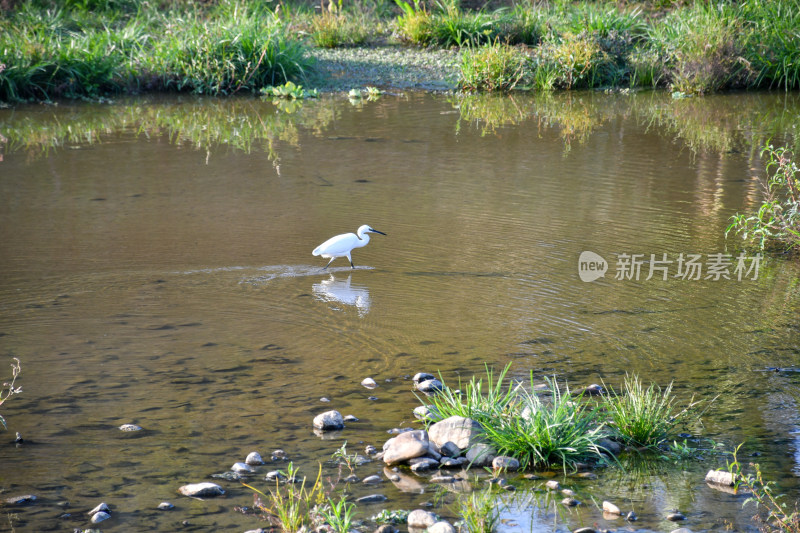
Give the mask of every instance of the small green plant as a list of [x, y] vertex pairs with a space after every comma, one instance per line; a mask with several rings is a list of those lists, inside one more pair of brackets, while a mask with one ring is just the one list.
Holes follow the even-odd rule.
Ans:
[[676, 426], [686, 421], [697, 403], [690, 401], [687, 407], [679, 411], [675, 405], [672, 393], [672, 382], [663, 390], [653, 383], [646, 389], [637, 375], [626, 375], [622, 389], [619, 393], [611, 387], [607, 387], [608, 392], [604, 397], [603, 404], [610, 420], [609, 424], [615, 433], [616, 437], [626, 443], [637, 447], [656, 448], [667, 440]]
[[403, 524], [407, 523], [408, 516], [410, 512], [406, 510], [391, 510], [385, 509], [370, 519], [380, 524]]
[[332, 454], [331, 459], [337, 463], [337, 464], [345, 466], [353, 475], [355, 468], [358, 464], [359, 457], [357, 453], [348, 454], [346, 448], [347, 444], [346, 440], [339, 449], [338, 449]]
[[784, 500], [785, 494], [775, 494], [775, 481], [765, 481], [759, 465], [751, 462], [750, 467], [754, 470], [754, 474], [746, 473], [738, 459], [737, 455], [742, 445], [741, 443], [732, 453], [732, 460], [728, 464], [728, 469], [734, 476], [735, 487], [737, 491], [744, 490], [751, 494], [744, 502], [743, 506], [753, 503], [759, 512], [753, 519], [762, 523], [764, 531], [779, 531], [789, 533], [800, 533], [800, 515], [796, 501], [794, 509], [790, 510]]
[[290, 461], [284, 474], [288, 480], [285, 488], [281, 488], [280, 481], [276, 479], [276, 487], [268, 494], [248, 484], [242, 484], [259, 495], [254, 506], [267, 514], [269, 520], [284, 533], [296, 533], [305, 527], [313, 527], [318, 519], [317, 508], [324, 502], [324, 495], [321, 480], [322, 469], [321, 464], [316, 480], [309, 489], [306, 485], [307, 478], [303, 477], [298, 483], [298, 472]]
[[[12, 371], [12, 378], [11, 382], [4, 382], [0, 388], [0, 406], [13, 395], [18, 394], [22, 392], [22, 386], [15, 387], [16, 378], [21, 374], [21, 365], [18, 358], [13, 358], [15, 362], [11, 363]], [[3, 426], [4, 429], [7, 429], [6, 421], [2, 415], [0, 415], [0, 422]]]
[[318, 96], [318, 91], [314, 89], [310, 91], [305, 90], [301, 85], [297, 85], [289, 80], [284, 85], [267, 87], [261, 90], [261, 94], [272, 96], [277, 98], [294, 99], [314, 98]]
[[316, 510], [326, 524], [332, 528], [334, 533], [347, 533], [351, 530], [355, 508], [355, 504], [347, 502], [344, 496], [341, 496], [338, 502], [328, 498], [327, 503], [320, 505]]
[[761, 150], [761, 156], [768, 155], [766, 170], [768, 175], [764, 189], [765, 200], [755, 215], [736, 214], [732, 217], [732, 221], [726, 230], [726, 237], [731, 232], [741, 235], [746, 242], [757, 245], [761, 250], [771, 247], [786, 250], [793, 250], [800, 242], [800, 183], [799, 170], [793, 159], [793, 154], [787, 148], [776, 148], [769, 144]]
[[498, 497], [492, 490], [493, 485], [482, 490], [460, 495], [456, 502], [456, 512], [462, 519], [459, 524], [459, 530], [471, 533], [493, 533], [499, 525], [502, 508], [499, 504]]

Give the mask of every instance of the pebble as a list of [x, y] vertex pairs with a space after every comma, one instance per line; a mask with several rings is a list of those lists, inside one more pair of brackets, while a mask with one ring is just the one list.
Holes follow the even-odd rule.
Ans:
[[381, 476], [377, 475], [372, 475], [365, 477], [362, 481], [362, 483], [367, 484], [374, 484], [381, 483], [383, 480]]
[[566, 498], [565, 498], [561, 501], [562, 505], [564, 505], [568, 507], [573, 507], [579, 505], [580, 503], [579, 501], [573, 498], [569, 497]]
[[288, 459], [288, 455], [284, 450], [280, 449], [275, 449], [271, 454], [271, 458], [273, 461], [278, 460], [286, 460]]
[[442, 382], [437, 379], [430, 379], [417, 384], [417, 389], [421, 392], [426, 394], [430, 394], [442, 391], [444, 386]]
[[435, 483], [452, 483], [456, 481], [455, 477], [447, 475], [433, 475], [429, 480], [430, 482]]
[[210, 497], [222, 495], [226, 492], [218, 485], [210, 482], [202, 482], [200, 483], [188, 484], [179, 488], [179, 492], [185, 496], [196, 497]]
[[369, 377], [362, 380], [361, 385], [368, 389], [373, 389], [377, 387], [377, 383], [376, 382], [373, 378]]
[[422, 382], [435, 379], [435, 376], [429, 373], [420, 372], [420, 373], [415, 374], [412, 379], [416, 384], [422, 383]]
[[96, 524], [111, 518], [111, 516], [108, 512], [101, 511], [92, 515], [91, 520], [92, 523]]
[[561, 486], [559, 482], [555, 480], [550, 480], [546, 482], [545, 487], [549, 490], [559, 490]]
[[632, 511], [630, 511], [626, 516], [626, 520], [630, 522], [632, 522], [638, 520], [638, 516]]
[[569, 489], [562, 489], [561, 492], [564, 496], [569, 497], [573, 497], [575, 496], [575, 492], [573, 490]]
[[344, 428], [344, 421], [342, 416], [337, 410], [332, 410], [320, 414], [314, 417], [313, 422], [313, 427], [324, 431], [329, 430], [339, 430]]
[[573, 533], [597, 533], [597, 532], [594, 528], [590, 527], [583, 527], [573, 531]]
[[130, 432], [141, 431], [143, 428], [140, 426], [133, 424], [124, 424], [120, 426], [119, 425], [119, 430], [125, 432]]
[[686, 518], [682, 513], [678, 512], [676, 512], [669, 514], [666, 518], [667, 520], [675, 522], [685, 520]]
[[424, 529], [431, 526], [437, 522], [437, 517], [431, 512], [420, 509], [417, 509], [410, 512], [407, 518], [407, 523], [409, 528], [417, 528]]
[[330, 403], [331, 400], [329, 398], [325, 397], [321, 397], [320, 400], [320, 402], [326, 403]]
[[607, 501], [603, 501], [602, 506], [603, 512], [615, 515], [622, 515], [621, 511], [618, 506], [612, 503]]
[[248, 454], [244, 462], [248, 465], [260, 465], [265, 464], [261, 456], [258, 452], [253, 451]]
[[358, 422], [359, 420], [357, 417], [351, 414], [344, 416], [343, 420], [346, 422]]
[[446, 521], [439, 521], [427, 527], [427, 533], [455, 533], [456, 531], [453, 525]]
[[378, 452], [378, 450], [375, 446], [371, 445], [367, 445], [365, 449], [365, 453], [368, 455], [373, 455]]
[[160, 510], [171, 510], [175, 508], [175, 507], [172, 503], [168, 502], [162, 502], [156, 507]]
[[265, 479], [269, 481], [281, 480], [286, 479], [286, 476], [279, 471], [275, 470], [276, 471], [271, 471], [266, 474]]

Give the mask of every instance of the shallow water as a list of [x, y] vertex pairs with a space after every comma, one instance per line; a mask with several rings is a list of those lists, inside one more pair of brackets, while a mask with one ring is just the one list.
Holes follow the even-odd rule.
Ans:
[[[419, 371], [439, 372], [453, 384], [510, 362], [515, 378], [556, 378], [575, 387], [595, 382], [618, 385], [627, 371], [666, 387], [672, 380], [681, 403], [694, 396], [709, 403], [702, 425], [687, 429], [704, 449], [718, 442], [728, 451], [743, 441], [742, 457], [756, 453], [767, 474], [796, 499], [800, 469], [800, 336], [797, 262], [763, 258], [758, 273], [736, 279], [737, 241], [723, 239], [729, 216], [758, 206], [764, 166], [758, 155], [762, 141], [795, 146], [800, 100], [797, 94], [725, 95], [677, 102], [662, 94], [616, 95], [585, 93], [532, 98], [460, 98], [411, 93], [360, 103], [334, 97], [288, 106], [252, 99], [142, 98], [110, 103], [0, 109], [0, 133], [5, 138], [0, 165], [0, 356], [21, 359], [23, 393], [1, 407], [10, 427], [0, 448], [0, 484], [4, 498], [33, 492], [40, 499], [32, 506], [4, 509], [0, 530], [37, 531], [88, 527], [85, 512], [105, 500], [114, 513], [102, 530], [242, 530], [267, 526], [257, 517], [233, 510], [253, 503], [251, 491], [223, 480], [228, 497], [201, 502], [176, 495], [181, 484], [208, 480], [252, 452], [283, 448], [307, 476], [346, 441], [349, 452], [384, 443], [389, 428], [414, 425], [411, 410], [417, 405], [409, 376]], [[519, 490], [504, 512], [503, 531], [563, 531], [592, 523], [616, 529], [670, 531], [677, 526], [663, 519], [674, 508], [684, 513], [691, 530], [756, 530], [741, 497], [708, 489], [702, 479], [708, 469], [725, 467], [726, 456], [706, 453], [703, 461], [634, 464], [600, 471], [598, 480], [562, 479], [584, 504], [569, 510], [542, 493]], [[453, 517], [453, 493], [418, 483], [407, 493], [386, 481], [376, 489], [351, 485], [348, 494], [384, 493], [389, 502], [359, 507], [359, 517], [433, 501], [443, 516]], [[387, 233], [354, 253], [355, 271], [340, 258], [326, 271], [310, 250], [334, 234], [353, 231], [363, 223]], [[704, 268], [717, 253], [731, 253], [730, 280], [676, 278], [680, 255], [699, 254]], [[329, 408], [359, 417], [342, 432], [322, 439], [311, 431], [312, 416]], [[609, 263], [605, 277], [586, 283], [579, 277], [579, 255], [588, 250]], [[608, 499], [639, 514], [639, 522], [604, 521], [595, 504]], [[615, 279], [622, 254], [644, 254], [639, 279]], [[267, 490], [263, 474], [286, 463], [263, 466], [251, 483]], [[384, 471], [374, 462], [356, 469], [360, 477]], [[358, 384], [369, 375], [380, 383], [372, 392]], [[123, 423], [139, 423], [144, 432], [121, 433]], [[648, 280], [651, 256], [665, 267]], [[160, 501], [172, 501], [177, 510], [155, 511]], [[16, 430], [27, 440], [20, 448], [10, 443]], [[521, 489], [541, 486], [517, 480]]]

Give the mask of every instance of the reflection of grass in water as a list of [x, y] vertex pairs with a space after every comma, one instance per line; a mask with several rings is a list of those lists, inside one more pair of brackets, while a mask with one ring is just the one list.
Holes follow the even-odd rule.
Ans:
[[175, 144], [189, 144], [199, 150], [210, 151], [221, 144], [247, 152], [258, 146], [269, 154], [273, 162], [279, 158], [274, 143], [283, 142], [293, 146], [297, 145], [299, 128], [306, 128], [316, 132], [322, 132], [334, 118], [335, 111], [330, 101], [299, 102], [278, 105], [278, 114], [274, 105], [249, 99], [233, 99], [214, 101], [196, 101], [171, 105], [152, 105], [138, 101], [131, 105], [125, 104], [86, 108], [74, 116], [55, 108], [53, 114], [15, 115], [4, 123], [0, 123], [0, 131], [7, 139], [7, 151], [27, 151], [32, 158], [69, 144], [101, 142], [103, 137], [122, 131], [131, 131], [148, 138], [165, 135]]

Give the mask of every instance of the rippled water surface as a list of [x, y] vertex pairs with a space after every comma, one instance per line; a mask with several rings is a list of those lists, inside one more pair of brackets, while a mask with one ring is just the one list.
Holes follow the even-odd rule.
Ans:
[[[534, 98], [469, 98], [408, 94], [357, 103], [334, 97], [287, 106], [259, 100], [147, 99], [0, 109], [0, 378], [9, 379], [12, 356], [21, 359], [23, 393], [1, 407], [10, 429], [0, 434], [0, 487], [3, 498], [34, 493], [39, 499], [27, 507], [1, 508], [0, 530], [57, 531], [89, 526], [85, 512], [104, 500], [113, 508], [103, 531], [241, 531], [267, 526], [258, 517], [233, 510], [253, 503], [252, 493], [237, 482], [217, 481], [229, 491], [227, 497], [200, 502], [177, 495], [177, 487], [227, 470], [249, 452], [282, 449], [309, 476], [345, 441], [350, 452], [384, 444], [389, 428], [416, 425], [410, 412], [418, 403], [409, 377], [419, 371], [439, 372], [451, 384], [511, 362], [513, 377], [618, 385], [628, 371], [666, 387], [672, 380], [680, 403], [694, 396], [709, 403], [702, 425], [685, 429], [706, 449], [712, 439], [728, 451], [743, 441], [742, 455], [755, 454], [770, 477], [797, 499], [800, 471], [800, 300], [797, 262], [767, 258], [738, 280], [736, 240], [723, 238], [730, 215], [757, 208], [764, 168], [758, 152], [764, 140], [793, 147], [800, 122], [800, 100], [796, 94], [730, 95], [675, 101], [663, 94], [616, 95], [578, 94]], [[725, 467], [726, 457], [707, 453], [702, 460], [635, 463], [599, 471], [597, 480], [562, 479], [584, 504], [569, 510], [540, 492], [520, 490], [508, 499], [503, 531], [564, 531], [596, 523], [602, 528], [672, 531], [667, 512], [678, 508], [692, 530], [756, 530], [742, 497], [709, 489], [702, 480], [708, 469]], [[410, 478], [410, 486], [348, 487], [353, 497], [379, 491], [390, 499], [384, 504], [358, 506], [362, 520], [383, 509], [413, 508], [430, 501], [444, 517], [454, 518], [453, 494]], [[338, 258], [328, 270], [310, 251], [333, 234], [355, 231], [363, 223], [385, 232], [354, 253], [355, 270]], [[719, 253], [732, 255], [727, 280], [679, 278], [679, 259], [697, 253], [705, 270]], [[360, 418], [338, 434], [322, 439], [310, 430], [313, 416], [330, 408]], [[609, 265], [605, 277], [585, 283], [579, 275], [579, 257], [585, 250], [600, 255]], [[594, 503], [609, 499], [639, 515], [639, 522], [605, 521]], [[643, 254], [640, 275], [617, 279], [626, 254]], [[286, 463], [265, 466], [250, 482], [266, 491], [263, 474]], [[384, 472], [378, 463], [358, 467], [358, 476]], [[369, 375], [380, 384], [372, 392], [358, 384]], [[144, 431], [124, 434], [117, 427], [137, 423]], [[174, 511], [155, 511], [162, 500], [175, 503]], [[27, 440], [21, 447], [12, 443], [16, 430]], [[326, 462], [324, 476], [337, 476]]]

